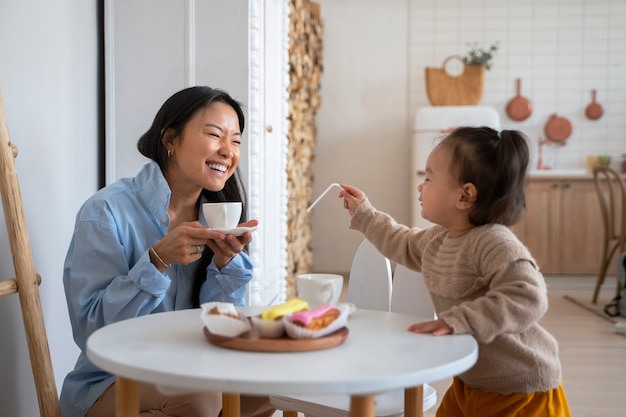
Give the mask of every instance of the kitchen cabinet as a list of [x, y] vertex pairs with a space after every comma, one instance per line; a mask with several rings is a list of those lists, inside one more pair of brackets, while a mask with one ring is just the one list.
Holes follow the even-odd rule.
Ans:
[[512, 229], [521, 241], [528, 247], [538, 263], [541, 270], [544, 274], [596, 275], [601, 261], [603, 234], [599, 205], [592, 178], [588, 176], [570, 177], [531, 178], [526, 191], [526, 211], [523, 217]]

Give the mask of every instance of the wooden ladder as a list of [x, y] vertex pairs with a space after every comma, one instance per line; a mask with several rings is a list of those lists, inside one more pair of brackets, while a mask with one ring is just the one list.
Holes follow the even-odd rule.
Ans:
[[38, 285], [41, 281], [41, 277], [35, 272], [34, 263], [25, 217], [15, 162], [18, 151], [16, 146], [11, 143], [4, 110], [2, 95], [0, 90], [0, 191], [4, 213], [16, 277], [0, 281], [0, 297], [6, 296], [17, 293], [19, 297], [32, 370], [36, 389], [41, 417], [61, 417], [59, 402], [40, 300]]

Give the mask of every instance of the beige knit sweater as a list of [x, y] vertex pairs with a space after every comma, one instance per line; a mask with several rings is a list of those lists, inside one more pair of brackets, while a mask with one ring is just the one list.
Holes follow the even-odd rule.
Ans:
[[397, 223], [387, 214], [376, 211], [366, 199], [360, 204], [351, 220], [350, 228], [358, 230], [392, 261], [422, 272], [438, 316], [453, 328], [455, 334], [467, 333], [475, 337], [479, 345], [478, 361], [473, 368], [459, 376], [469, 386], [485, 391], [505, 394], [517, 392], [543, 392], [557, 387], [562, 379], [557, 342], [538, 322], [548, 308], [547, 291], [544, 280], [528, 250], [507, 227], [500, 225], [486, 225], [474, 228], [462, 237], [450, 239], [447, 228], [438, 225], [428, 229], [412, 229]]

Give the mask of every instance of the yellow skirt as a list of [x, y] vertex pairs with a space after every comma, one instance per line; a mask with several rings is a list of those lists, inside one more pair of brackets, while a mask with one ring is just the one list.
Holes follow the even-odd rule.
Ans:
[[446, 392], [436, 413], [436, 417], [503, 417], [507, 416], [528, 417], [570, 417], [571, 415], [566, 396], [561, 383], [556, 389], [544, 392], [502, 394], [485, 392], [481, 390], [472, 388], [464, 384], [459, 378], [455, 377], [452, 384]]

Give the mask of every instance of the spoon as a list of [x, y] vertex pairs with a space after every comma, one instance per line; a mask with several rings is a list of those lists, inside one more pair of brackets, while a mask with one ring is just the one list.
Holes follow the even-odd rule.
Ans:
[[340, 184], [336, 183], [331, 183], [321, 194], [307, 209], [307, 212], [310, 212], [313, 207], [334, 187], [336, 187], [341, 188]]

